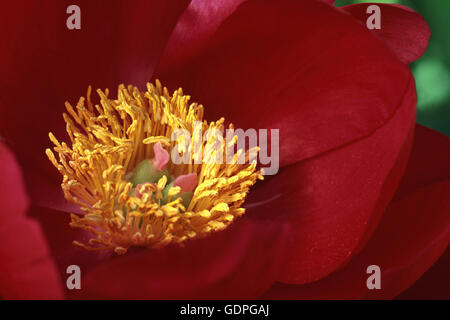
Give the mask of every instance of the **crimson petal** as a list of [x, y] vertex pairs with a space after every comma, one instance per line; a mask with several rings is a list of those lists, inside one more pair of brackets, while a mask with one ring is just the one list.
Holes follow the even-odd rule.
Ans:
[[376, 131], [372, 135], [318, 156], [281, 169], [278, 175], [265, 181], [249, 195], [248, 204], [250, 214], [260, 219], [272, 221], [281, 220], [289, 221], [295, 231], [291, 236], [289, 244], [290, 260], [279, 280], [288, 283], [303, 283], [315, 281], [329, 274], [342, 265], [358, 252], [375, 228], [381, 215], [393, 196], [406, 166], [410, 150], [415, 122], [415, 89], [412, 81], [410, 88], [398, 110], [388, 123]]
[[174, 70], [159, 70], [156, 75], [171, 88], [182, 86], [193, 98], [206, 106], [205, 112], [209, 119], [214, 120], [223, 116], [241, 128], [255, 128], [280, 129], [280, 165], [287, 165], [319, 154], [369, 135], [382, 126], [392, 117], [410, 85], [410, 74], [408, 69], [366, 29], [349, 16], [323, 3], [309, 0], [255, 1], [251, 0], [243, 3], [226, 19], [197, 55], [185, 61]]
[[206, 44], [210, 38], [217, 30], [221, 23], [231, 15], [234, 11], [244, 0], [224, 0], [217, 2], [206, 0], [193, 0], [180, 18], [174, 30], [171, 35], [161, 60], [158, 65], [158, 69], [167, 70], [174, 70], [180, 64], [198, 54]]
[[165, 1], [166, 0], [130, 1], [112, 0], [105, 3], [98, 1], [77, 1], [81, 11], [81, 30], [69, 30], [66, 26], [66, 19], [70, 16], [66, 12], [67, 7], [74, 3], [66, 1], [11, 1], [3, 5], [0, 16], [2, 22], [0, 52], [3, 70], [0, 85], [4, 91], [0, 99], [0, 132], [16, 152], [20, 163], [34, 163], [41, 171], [46, 172], [51, 176], [56, 177], [55, 169], [50, 166], [44, 154], [45, 147], [50, 145], [47, 132], [52, 131], [60, 138], [65, 139], [64, 123], [61, 116], [65, 100], [75, 103], [86, 91], [89, 84], [98, 89], [108, 87], [114, 91], [119, 83], [143, 85], [145, 81], [151, 79], [154, 68], [179, 17], [190, 1], [185, 0]]
[[83, 280], [83, 290], [74, 294], [74, 298], [165, 299], [229, 299], [256, 298], [268, 289], [274, 281], [284, 261], [285, 254], [284, 243], [288, 229], [287, 225], [277, 224], [266, 224], [243, 217], [225, 230], [212, 235], [206, 239], [194, 240], [186, 244], [184, 248], [173, 246], [157, 250], [135, 250], [123, 256], [116, 257], [94, 268], [86, 274]]
[[12, 154], [3, 143], [0, 143], [0, 190], [0, 240], [2, 244], [0, 248], [0, 297], [10, 299], [54, 299], [62, 297], [62, 290], [54, 263], [50, 256], [46, 241], [38, 223], [25, 215], [28, 208], [28, 198], [26, 194], [20, 170]]
[[450, 250], [448, 246], [446, 251], [436, 263], [410, 288], [395, 298], [398, 299], [405, 300], [418, 299], [446, 299], [450, 299], [450, 279], [448, 276], [448, 270], [450, 270]]
[[86, 231], [77, 228], [73, 228], [69, 225], [71, 218], [67, 212], [51, 209], [47, 207], [41, 207], [32, 205], [29, 210], [29, 215], [38, 221], [43, 231], [49, 247], [52, 256], [58, 269], [60, 277], [64, 279], [68, 276], [66, 272], [67, 268], [71, 265], [76, 265], [80, 267], [83, 273], [88, 271], [94, 266], [111, 258], [112, 252], [98, 252], [88, 251], [72, 244], [75, 240], [86, 243], [93, 236]]
[[[418, 126], [416, 132], [416, 137], [410, 162], [407, 170], [405, 183], [399, 190], [394, 200], [389, 206], [378, 228], [364, 250], [342, 269], [315, 283], [299, 286], [278, 284], [266, 294], [265, 298], [324, 298], [328, 299], [393, 298], [413, 284], [439, 257], [445, 250], [450, 240], [450, 143], [449, 139], [429, 129]], [[381, 290], [368, 290], [366, 286], [366, 268], [370, 265], [378, 265], [381, 269]], [[416, 176], [419, 171], [424, 175]]]
[[[429, 28], [423, 17], [409, 8], [401, 5], [393, 4], [375, 4], [380, 7], [381, 19], [381, 30], [372, 30], [373, 34], [389, 48], [398, 58], [401, 61], [408, 64], [420, 58], [426, 50], [430, 34]], [[354, 17], [365, 25], [368, 18], [367, 9], [370, 4], [358, 4], [343, 7], [342, 9], [348, 12]]]

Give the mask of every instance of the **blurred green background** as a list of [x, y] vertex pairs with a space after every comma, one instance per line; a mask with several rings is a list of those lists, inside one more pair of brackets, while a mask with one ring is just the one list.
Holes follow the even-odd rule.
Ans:
[[424, 125], [435, 129], [445, 134], [450, 137], [450, 0], [374, 0], [370, 1], [360, 0], [337, 0], [335, 5], [339, 6], [357, 3], [367, 2], [388, 3], [395, 3], [405, 5], [422, 14], [430, 27], [431, 31], [430, 43], [426, 53], [423, 57], [411, 65], [411, 69], [415, 77], [418, 96], [418, 107], [417, 122]]

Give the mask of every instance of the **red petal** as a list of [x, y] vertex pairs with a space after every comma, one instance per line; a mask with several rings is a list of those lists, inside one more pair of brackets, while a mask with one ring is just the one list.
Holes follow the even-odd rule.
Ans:
[[[408, 64], [420, 58], [426, 50], [430, 36], [430, 31], [426, 22], [422, 16], [409, 8], [404, 6], [393, 4], [375, 4], [380, 7], [381, 17], [381, 30], [372, 30], [373, 34], [387, 46], [398, 58], [401, 61]], [[365, 27], [367, 19], [371, 15], [366, 13], [367, 7], [372, 4], [357, 4], [343, 7], [344, 10], [348, 12], [358, 20], [362, 22]]]
[[[288, 220], [296, 232], [291, 235], [289, 244], [290, 260], [279, 280], [290, 283], [304, 283], [317, 280], [336, 270], [358, 252], [362, 244], [367, 241], [368, 235], [373, 232], [386, 206], [392, 198], [406, 166], [411, 144], [415, 118], [414, 103], [415, 99], [413, 82], [402, 104], [388, 123], [369, 136], [319, 156], [282, 169], [278, 175], [263, 182], [260, 187], [249, 194], [248, 203], [251, 207], [249, 213], [261, 219], [276, 220]], [[261, 206], [255, 206], [253, 202], [261, 202]]]
[[67, 212], [63, 212], [42, 207], [32, 206], [29, 211], [31, 216], [39, 222], [49, 245], [52, 255], [57, 265], [59, 272], [61, 278], [66, 279], [68, 275], [66, 272], [68, 266], [73, 265], [77, 265], [82, 269], [82, 274], [98, 264], [102, 263], [111, 258], [111, 252], [103, 252], [103, 253], [88, 251], [72, 244], [74, 240], [86, 242], [93, 236], [86, 231], [76, 228], [69, 227], [70, 220], [70, 216]]
[[39, 166], [29, 163], [28, 163], [23, 168], [25, 178], [26, 176], [27, 187], [31, 201], [34, 206], [42, 207], [65, 212], [68, 213], [76, 213], [83, 214], [79, 206], [68, 202], [65, 198], [61, 186], [61, 176], [53, 166], [49, 163], [53, 172], [49, 173], [40, 170]]
[[[421, 173], [428, 177], [434, 177], [424, 185], [422, 176], [417, 176], [413, 179], [408, 178], [408, 185], [400, 188], [395, 200], [389, 206], [378, 228], [364, 250], [342, 269], [315, 283], [300, 286], [290, 285], [277, 285], [267, 294], [265, 298], [337, 298], [341, 299], [356, 298], [393, 298], [410, 286], [433, 264], [445, 250], [450, 240], [450, 140], [437, 133], [419, 126], [416, 131], [416, 137], [411, 160], [408, 166], [406, 177], [416, 174], [419, 163], [417, 159], [421, 159]], [[373, 264], [381, 266], [381, 290], [368, 290], [366, 286], [366, 267]], [[405, 192], [405, 187], [410, 191]]]
[[417, 125], [414, 146], [408, 165], [408, 169], [405, 174], [395, 198], [401, 198], [414, 190], [431, 184], [440, 180], [450, 179], [450, 157], [449, 138], [423, 126]]
[[62, 289], [53, 260], [49, 256], [47, 244], [38, 223], [26, 217], [26, 213], [28, 206], [28, 200], [23, 183], [20, 170], [15, 161], [14, 157], [4, 145], [0, 143], [0, 190], [0, 240], [1, 244], [0, 249], [0, 297], [10, 299], [53, 299], [62, 297]]
[[22, 178], [22, 174], [13, 155], [3, 143], [0, 139], [0, 198], [1, 208], [2, 208], [0, 216], [0, 225], [24, 216], [29, 204], [28, 198]]
[[202, 50], [210, 38], [217, 30], [223, 21], [229, 17], [244, 0], [224, 0], [217, 2], [206, 0], [193, 0], [180, 18], [168, 42], [161, 60], [158, 65], [158, 69], [165, 70], [174, 70], [179, 64], [184, 63]]
[[[244, 0], [223, 0], [219, 2], [215, 2], [207, 0], [193, 0], [180, 18], [172, 34], [164, 51], [163, 57], [158, 66], [159, 70], [175, 70], [181, 64], [192, 58], [204, 48], [209, 40], [221, 25], [236, 9]], [[326, 3], [333, 4], [335, 0], [320, 0]]]
[[0, 247], [0, 297], [8, 299], [60, 299], [63, 297], [60, 279], [54, 262], [50, 255], [45, 238], [38, 223], [30, 219], [22, 218], [11, 223], [0, 226], [0, 241], [5, 244]]
[[222, 298], [227, 299], [256, 298], [270, 287], [281, 267], [286, 253], [283, 248], [287, 227], [279, 224], [273, 224], [269, 225], [254, 221], [243, 217], [228, 228], [205, 239], [191, 241], [183, 248], [172, 246], [157, 250], [136, 250], [125, 255], [116, 257], [88, 272], [83, 280], [83, 290], [77, 292], [75, 297], [90, 298], [153, 299], [215, 299]]
[[93, 85], [94, 89], [108, 87], [114, 91], [119, 83], [142, 85], [144, 81], [151, 79], [153, 70], [172, 31], [179, 17], [188, 4], [186, 0], [167, 1], [163, 0], [129, 1], [111, 0], [107, 4], [97, 1], [83, 1], [78, 3], [81, 9], [81, 30], [67, 30], [66, 19], [70, 16], [65, 11], [71, 3], [67, 1], [40, 1], [25, 4], [21, 1], [11, 1], [3, 5], [0, 16], [2, 22], [0, 52], [2, 63], [2, 75], [0, 85], [3, 89], [0, 107], [0, 132], [13, 146], [21, 163], [35, 162], [43, 170], [48, 170], [49, 166], [44, 154], [45, 147], [50, 145], [47, 132], [52, 131], [60, 138], [65, 138], [62, 114], [66, 99], [74, 105], [80, 96], [85, 95], [88, 85]]
[[450, 250], [447, 246], [446, 252], [441, 257], [419, 280], [410, 288], [397, 297], [397, 299], [434, 299], [446, 300], [450, 299], [450, 277], [448, 277], [448, 270], [450, 270]]
[[382, 44], [375, 40], [368, 31], [347, 15], [323, 3], [308, 0], [256, 1], [250, 0], [240, 5], [230, 17], [224, 21], [199, 54], [173, 70], [160, 70], [158, 76], [173, 89], [181, 85], [194, 99], [205, 105], [207, 118], [215, 120], [223, 116], [242, 128], [257, 128], [280, 129], [280, 163], [285, 165], [313, 156], [369, 135], [384, 124], [395, 112], [409, 86], [410, 72]]

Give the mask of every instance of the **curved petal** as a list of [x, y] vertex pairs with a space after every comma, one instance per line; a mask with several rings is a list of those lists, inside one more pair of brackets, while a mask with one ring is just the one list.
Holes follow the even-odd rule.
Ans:
[[108, 87], [113, 90], [121, 83], [131, 83], [141, 85], [152, 76], [153, 70], [179, 17], [188, 4], [188, 0], [163, 1], [165, 0], [129, 1], [112, 0], [106, 4], [98, 1], [78, 1], [77, 5], [81, 8], [81, 30], [69, 30], [66, 26], [66, 21], [70, 15], [65, 12], [71, 1], [35, 1], [30, 3], [21, 1], [7, 2], [1, 11], [0, 18], [2, 22], [0, 52], [2, 63], [2, 76], [0, 82], [3, 92], [0, 98], [0, 132], [14, 149], [21, 163], [33, 162], [43, 171], [55, 174], [44, 155], [45, 147], [50, 145], [47, 132], [52, 131], [60, 137], [65, 138], [63, 115], [65, 100], [74, 103], [86, 92], [88, 85], [92, 85], [94, 89]]
[[157, 69], [168, 70], [174, 70], [180, 64], [188, 60], [197, 54], [202, 50], [208, 41], [218, 29], [221, 23], [230, 16], [239, 5], [246, 0], [224, 0], [217, 2], [206, 0], [193, 0], [180, 18], [174, 30], [171, 35], [161, 60], [158, 65]]
[[[426, 50], [430, 36], [430, 30], [426, 22], [422, 16], [411, 9], [402, 5], [392, 4], [375, 4], [380, 8], [381, 16], [381, 30], [376, 29], [372, 30], [373, 34], [389, 48], [398, 58], [402, 62], [408, 64], [420, 58]], [[367, 20], [370, 15], [367, 12], [367, 7], [372, 4], [358, 4], [342, 7], [342, 9], [349, 13], [354, 17], [365, 25]]]
[[0, 248], [0, 297], [10, 299], [53, 299], [62, 298], [62, 290], [54, 263], [50, 256], [45, 238], [37, 222], [25, 216], [28, 208], [28, 198], [26, 194], [20, 170], [12, 154], [1, 142], [0, 144], [0, 191], [0, 240], [2, 244]]
[[86, 274], [83, 280], [83, 290], [75, 293], [74, 298], [102, 298], [141, 299], [227, 299], [256, 298], [268, 289], [273, 283], [284, 261], [285, 253], [283, 244], [288, 230], [286, 225], [278, 224], [265, 224], [243, 217], [228, 228], [205, 239], [194, 240], [186, 244], [183, 248], [172, 246], [157, 250], [136, 250], [125, 255], [116, 257], [94, 268]]
[[408, 169], [403, 177], [399, 188], [396, 194], [396, 198], [401, 198], [414, 190], [431, 184], [437, 181], [450, 180], [450, 145], [449, 138], [431, 129], [418, 125], [416, 127], [416, 133], [414, 141], [414, 146], [408, 164]]
[[[278, 284], [267, 293], [266, 298], [324, 298], [329, 299], [392, 298], [411, 286], [439, 257], [445, 250], [450, 240], [450, 140], [436, 132], [419, 126], [416, 131], [416, 137], [410, 162], [407, 169], [406, 178], [407, 184], [402, 184], [394, 200], [389, 206], [377, 230], [362, 252], [351, 260], [344, 268], [315, 283], [299, 286]], [[370, 265], [378, 265], [381, 269], [381, 290], [368, 290], [366, 286], [366, 280], [369, 276], [365, 270]], [[419, 172], [424, 175], [415, 175]], [[424, 176], [427, 181], [424, 185]]]
[[[20, 218], [24, 216], [28, 208], [29, 202], [25, 187], [22, 178], [22, 174], [14, 156], [1, 139], [0, 142], [0, 197], [1, 195], [0, 201], [1, 205], [0, 224]], [[12, 213], [17, 212], [16, 215]]]
[[450, 270], [450, 248], [447, 247], [446, 252], [441, 257], [419, 280], [415, 282], [413, 286], [395, 298], [397, 299], [404, 300], [420, 299], [447, 300], [450, 298], [450, 279], [448, 276], [448, 270]]
[[83, 273], [88, 271], [95, 266], [111, 258], [112, 252], [95, 252], [85, 250], [77, 246], [73, 245], [73, 241], [77, 240], [83, 242], [87, 242], [92, 236], [86, 231], [76, 228], [72, 228], [69, 224], [71, 219], [69, 213], [44, 207], [32, 205], [29, 210], [29, 215], [39, 222], [47, 242], [52, 256], [57, 266], [60, 277], [64, 279], [68, 277], [66, 271], [68, 266], [72, 265], [76, 265], [80, 267]]
[[260, 219], [271, 221], [278, 220], [285, 220], [290, 222], [295, 233], [291, 233], [289, 245], [290, 259], [279, 279], [283, 282], [300, 284], [315, 281], [326, 276], [341, 266], [357, 253], [374, 230], [385, 208], [392, 198], [404, 172], [410, 151], [415, 124], [415, 89], [412, 81], [409, 94], [405, 95], [404, 101], [390, 121], [370, 136], [321, 155], [281, 169], [278, 175], [262, 183], [260, 187], [250, 193], [248, 199], [249, 213]]
[[[159, 63], [157, 69], [164, 70], [174, 70], [181, 64], [192, 58], [201, 51], [223, 22], [235, 11], [238, 6], [246, 0], [223, 0], [219, 2], [214, 2], [206, 0], [193, 0], [180, 18], [170, 38]], [[321, 0], [329, 4], [333, 4], [335, 0]]]
[[32, 163], [27, 163], [23, 168], [24, 175], [26, 178], [27, 189], [31, 202], [34, 206], [46, 208], [53, 210], [62, 211], [68, 213], [75, 213], [82, 214], [82, 212], [78, 205], [72, 204], [65, 199], [61, 186], [61, 177], [57, 171], [53, 168], [52, 175], [42, 170], [39, 166]]
[[156, 75], [172, 89], [181, 86], [196, 100], [205, 105], [205, 115], [213, 121], [223, 116], [240, 128], [255, 128], [280, 129], [280, 164], [287, 165], [308, 158], [369, 135], [384, 124], [395, 112], [410, 85], [410, 74], [407, 68], [363, 27], [348, 15], [321, 2], [308, 0], [256, 1], [250, 0], [240, 5], [229, 18], [224, 21], [201, 52], [173, 70], [159, 70]]

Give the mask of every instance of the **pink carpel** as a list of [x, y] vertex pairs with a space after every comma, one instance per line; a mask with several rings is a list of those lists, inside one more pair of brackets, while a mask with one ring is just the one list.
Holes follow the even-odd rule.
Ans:
[[152, 161], [153, 166], [159, 171], [163, 171], [165, 167], [169, 160], [169, 154], [162, 146], [160, 142], [159, 142], [155, 144], [153, 148], [154, 152], [154, 158]]
[[174, 187], [179, 186], [183, 192], [188, 192], [193, 191], [196, 187], [198, 182], [197, 179], [197, 174], [195, 173], [189, 173], [191, 174], [181, 175], [176, 178], [173, 183]]

